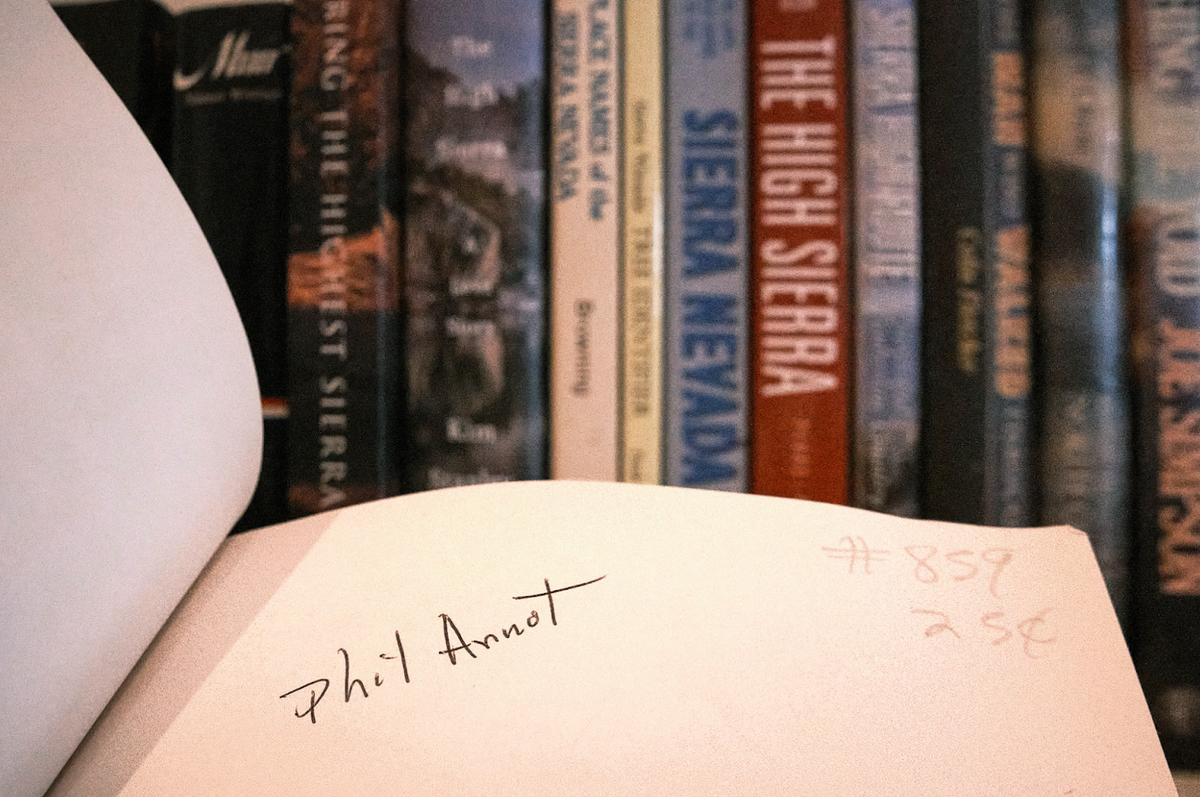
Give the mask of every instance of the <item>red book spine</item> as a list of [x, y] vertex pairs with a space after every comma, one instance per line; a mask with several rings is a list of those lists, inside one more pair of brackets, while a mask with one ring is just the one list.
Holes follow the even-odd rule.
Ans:
[[847, 24], [844, 0], [754, 0], [751, 17], [752, 254], [751, 293], [753, 370], [752, 427], [752, 492], [847, 504], [849, 499], [850, 319], [847, 219], [849, 171], [847, 132], [848, 91], [846, 62]]

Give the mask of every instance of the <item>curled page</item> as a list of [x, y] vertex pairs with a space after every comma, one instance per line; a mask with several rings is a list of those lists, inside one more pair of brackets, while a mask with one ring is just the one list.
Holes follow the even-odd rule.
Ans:
[[1174, 797], [1176, 792], [1088, 539], [1073, 528], [995, 529], [897, 518], [844, 507], [763, 496], [600, 482], [525, 482], [454, 488], [374, 502], [236, 536], [224, 545], [54, 786], [51, 797], [194, 795], [465, 794], [512, 795], [799, 794], [817, 797], [857, 795]]
[[261, 418], [256, 380], [248, 345], [228, 289], [199, 228], [160, 160], [119, 100], [43, 0], [5, 2], [0, 37], [0, 265], [2, 276], [0, 367], [7, 381], [0, 398], [0, 617], [0, 782], [9, 796], [42, 794], [242, 511], [254, 487], [261, 454]]

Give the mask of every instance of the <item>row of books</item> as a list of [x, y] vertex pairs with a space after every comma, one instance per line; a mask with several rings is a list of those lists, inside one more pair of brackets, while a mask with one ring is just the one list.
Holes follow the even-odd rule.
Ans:
[[1200, 62], [1188, 54], [1200, 28], [1200, 3], [869, 0], [712, 2], [341, 0], [186, 6], [168, 14], [149, 0], [102, 0], [58, 9], [120, 92], [120, 76], [88, 42], [82, 15], [123, 11], [104, 25], [138, 40], [126, 101], [156, 143], [212, 242], [246, 323], [260, 374], [268, 436], [263, 479], [244, 527], [409, 491], [489, 481], [549, 477], [653, 482], [811, 498], [912, 516], [995, 525], [1072, 524], [1088, 532], [1129, 638], [1171, 762], [1200, 768], [1200, 531], [1191, 518], [1200, 479], [1194, 411], [1200, 404], [1200, 136]]

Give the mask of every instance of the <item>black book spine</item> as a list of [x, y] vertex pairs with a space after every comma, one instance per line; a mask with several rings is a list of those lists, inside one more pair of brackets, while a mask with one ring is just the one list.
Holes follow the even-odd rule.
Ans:
[[1137, 405], [1136, 504], [1133, 627], [1133, 656], [1168, 762], [1175, 768], [1200, 769], [1200, 90], [1200, 62], [1194, 45], [1200, 32], [1200, 2], [1189, 0], [1167, 3], [1141, 0], [1127, 4], [1130, 177], [1130, 254], [1134, 373]]
[[288, 97], [291, 82], [290, 5], [279, 2], [211, 6], [182, 12], [175, 17], [172, 132], [170, 170], [206, 236], [227, 281], [248, 336], [263, 399], [264, 421], [264, 460], [257, 491], [237, 528], [249, 528], [287, 520], [285, 455], [287, 375], [286, 316]]
[[172, 18], [163, 6], [153, 0], [88, 0], [87, 2], [54, 4], [54, 9], [63, 23], [121, 99], [165, 162], [169, 158], [171, 119], [171, 71], [174, 59], [172, 36]]
[[1031, 362], [1028, 233], [1025, 203], [1025, 95], [1021, 8], [1017, 0], [953, 2], [923, 0], [918, 10], [919, 84], [924, 277], [923, 384], [922, 512], [930, 518], [992, 525], [1027, 526], [1032, 520], [1030, 425]]

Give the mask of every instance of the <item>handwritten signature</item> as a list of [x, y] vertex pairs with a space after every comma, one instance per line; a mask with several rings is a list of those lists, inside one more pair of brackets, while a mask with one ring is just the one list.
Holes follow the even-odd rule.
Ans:
[[[379, 654], [379, 660], [391, 663], [368, 679], [371, 685], [370, 691], [363, 679], [352, 676], [351, 655], [344, 647], [337, 648], [337, 654], [342, 660], [342, 704], [349, 704], [352, 699], [366, 699], [378, 689], [394, 682], [397, 672], [402, 676], [405, 684], [411, 683], [408, 661], [400, 631], [394, 632], [395, 649]], [[482, 639], [466, 639], [448, 613], [440, 613], [445, 647], [437, 653], [446, 657], [451, 666], [457, 666], [463, 653], [473, 659], [478, 658], [477, 649], [488, 650], [501, 641], [517, 638], [541, 624], [542, 617], [536, 609], [520, 621], [509, 624], [497, 633], [485, 633]], [[279, 695], [279, 699], [293, 698], [295, 718], [308, 719], [314, 725], [317, 721], [317, 707], [325, 698], [332, 683], [332, 678], [319, 677]], [[523, 595], [513, 596], [512, 600], [523, 601], [545, 598], [551, 625], [558, 626], [558, 612], [554, 595], [595, 584], [607, 577], [601, 576], [592, 580], [553, 589], [548, 579], [544, 579], [544, 591]]]

